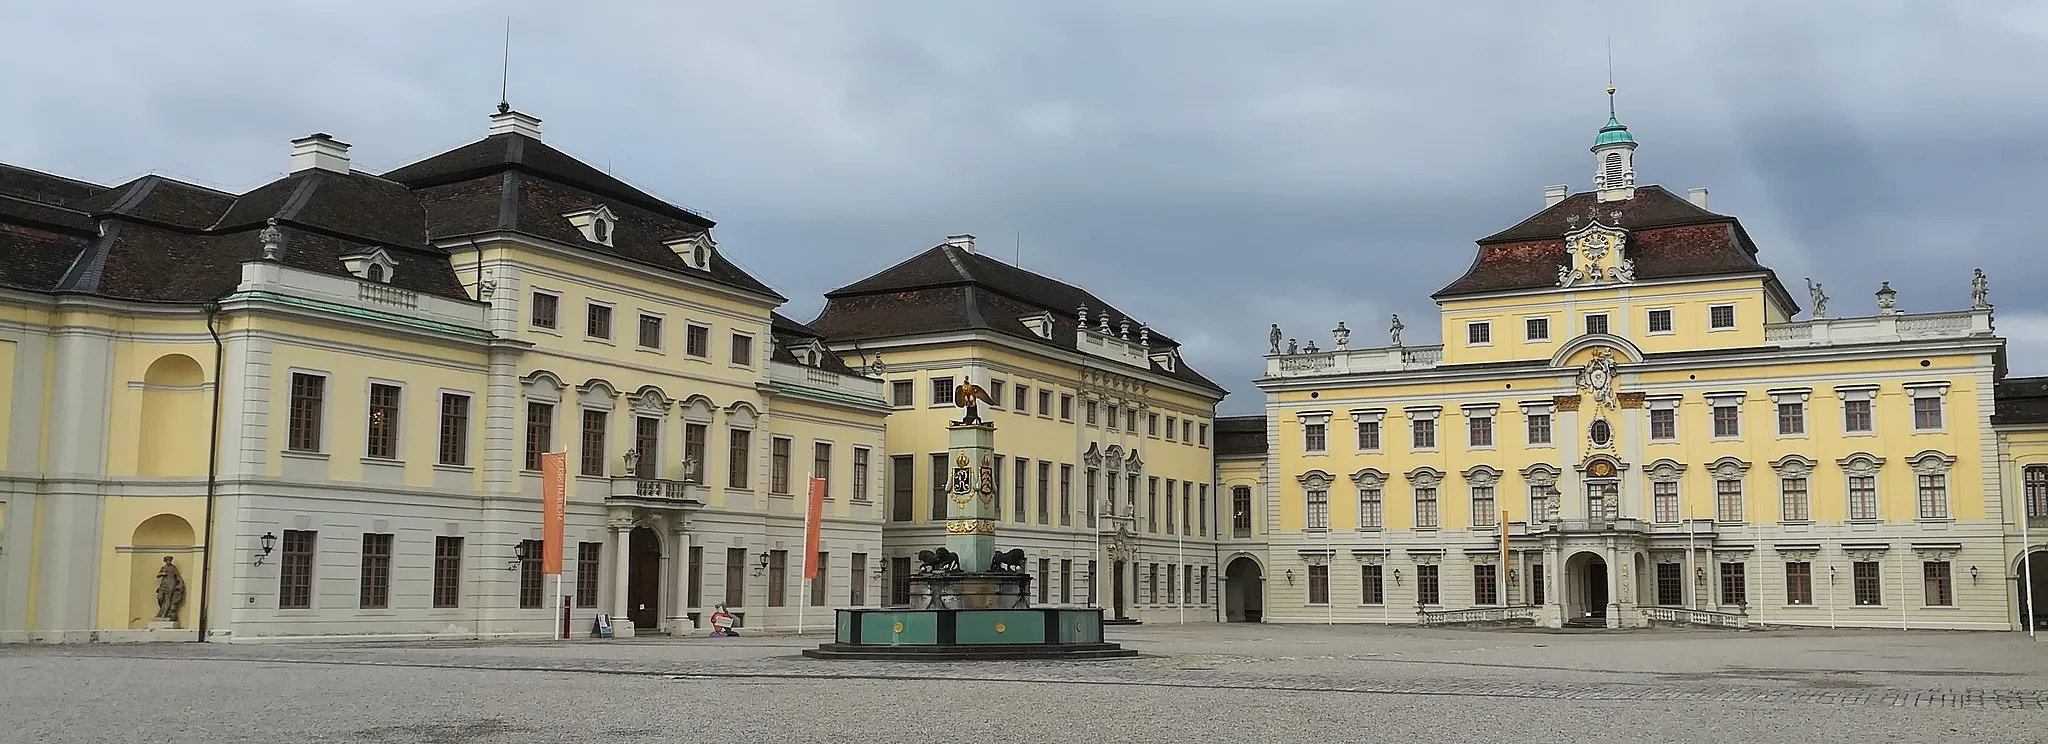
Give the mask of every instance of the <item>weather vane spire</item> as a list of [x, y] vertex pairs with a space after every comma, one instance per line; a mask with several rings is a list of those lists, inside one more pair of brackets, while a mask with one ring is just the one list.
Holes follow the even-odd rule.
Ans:
[[509, 62], [510, 46], [511, 18], [508, 14], [505, 24], [503, 53], [501, 64], [501, 98], [497, 106], [497, 112], [502, 113], [509, 112], [511, 108], [509, 104]]
[[1607, 38], [1606, 44], [1607, 48], [1607, 86], [1606, 91], [1609, 99], [1610, 109], [1610, 118], [1614, 118], [1616, 113], [1614, 98], [1616, 91], [1616, 87], [1614, 84], [1613, 65], [1612, 37], [1610, 33]]

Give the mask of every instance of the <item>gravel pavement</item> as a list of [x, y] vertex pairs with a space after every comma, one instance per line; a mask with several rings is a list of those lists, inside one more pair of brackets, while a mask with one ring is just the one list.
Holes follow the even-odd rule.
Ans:
[[1096, 662], [938, 663], [815, 661], [796, 653], [822, 638], [652, 639], [550, 643], [352, 643], [269, 645], [0, 646], [0, 743], [51, 744], [70, 742], [608, 742], [1034, 742], [1078, 739], [1090, 742], [1588, 742], [1681, 741], [1690, 744], [1827, 741], [2048, 743], [2048, 645], [2017, 634], [1856, 631], [1653, 631], [1564, 633], [1307, 626], [1190, 625], [1113, 628], [1110, 638], [1146, 654], [1138, 659]]

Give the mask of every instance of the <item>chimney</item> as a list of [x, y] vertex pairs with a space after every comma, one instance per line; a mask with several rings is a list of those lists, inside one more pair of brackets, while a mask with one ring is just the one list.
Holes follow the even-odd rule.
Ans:
[[293, 140], [290, 161], [290, 173], [297, 173], [311, 169], [316, 169], [345, 174], [351, 172], [348, 154], [350, 145], [339, 141], [324, 133], [315, 133], [307, 137]]
[[957, 248], [969, 253], [975, 253], [975, 236], [968, 234], [949, 235], [945, 241], [944, 246]]
[[491, 115], [488, 134], [493, 136], [501, 134], [518, 134], [537, 140], [541, 138], [540, 119], [514, 110], [505, 109]]
[[1569, 193], [1569, 187], [1566, 185], [1551, 185], [1544, 188], [1544, 204], [1545, 208], [1551, 207], [1565, 200]]
[[1702, 209], [1708, 209], [1708, 189], [1704, 188], [1690, 188], [1688, 191], [1688, 200], [1694, 205]]

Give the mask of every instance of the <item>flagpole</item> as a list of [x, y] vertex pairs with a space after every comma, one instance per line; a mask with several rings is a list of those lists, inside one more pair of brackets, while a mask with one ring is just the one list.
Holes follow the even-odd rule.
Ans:
[[2034, 616], [2040, 612], [2031, 578], [2031, 545], [2028, 524], [2031, 515], [2022, 471], [2020, 496], [2019, 521], [2022, 541], [2020, 555], [2020, 594], [2024, 611], [2021, 620], [2030, 638], [2037, 638], [2036, 622]]
[[557, 573], [554, 577], [554, 584], [551, 603], [552, 609], [551, 616], [551, 639], [560, 640], [566, 639], [566, 629], [562, 627], [562, 610], [561, 601], [562, 575]]

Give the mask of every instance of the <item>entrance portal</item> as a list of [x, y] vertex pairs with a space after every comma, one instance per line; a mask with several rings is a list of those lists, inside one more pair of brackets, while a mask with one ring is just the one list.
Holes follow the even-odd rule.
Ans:
[[1568, 559], [1566, 566], [1568, 581], [1566, 600], [1566, 620], [1585, 618], [1606, 618], [1609, 600], [1608, 587], [1608, 567], [1603, 558], [1593, 552], [1581, 552]]
[[1247, 556], [1241, 556], [1229, 562], [1225, 572], [1224, 605], [1226, 622], [1262, 622], [1263, 589], [1260, 568], [1254, 559]]
[[2020, 624], [2020, 629], [2048, 630], [2048, 549], [2036, 549], [2031, 551], [2019, 567], [2017, 587]]
[[1126, 565], [1123, 561], [1116, 561], [1113, 565], [1113, 576], [1112, 591], [1114, 618], [1120, 620], [1127, 619], [1126, 612], [1125, 571]]
[[654, 530], [644, 527], [636, 527], [631, 531], [629, 539], [630, 565], [627, 596], [628, 620], [632, 622], [636, 630], [651, 632], [659, 626], [662, 548], [660, 539]]

